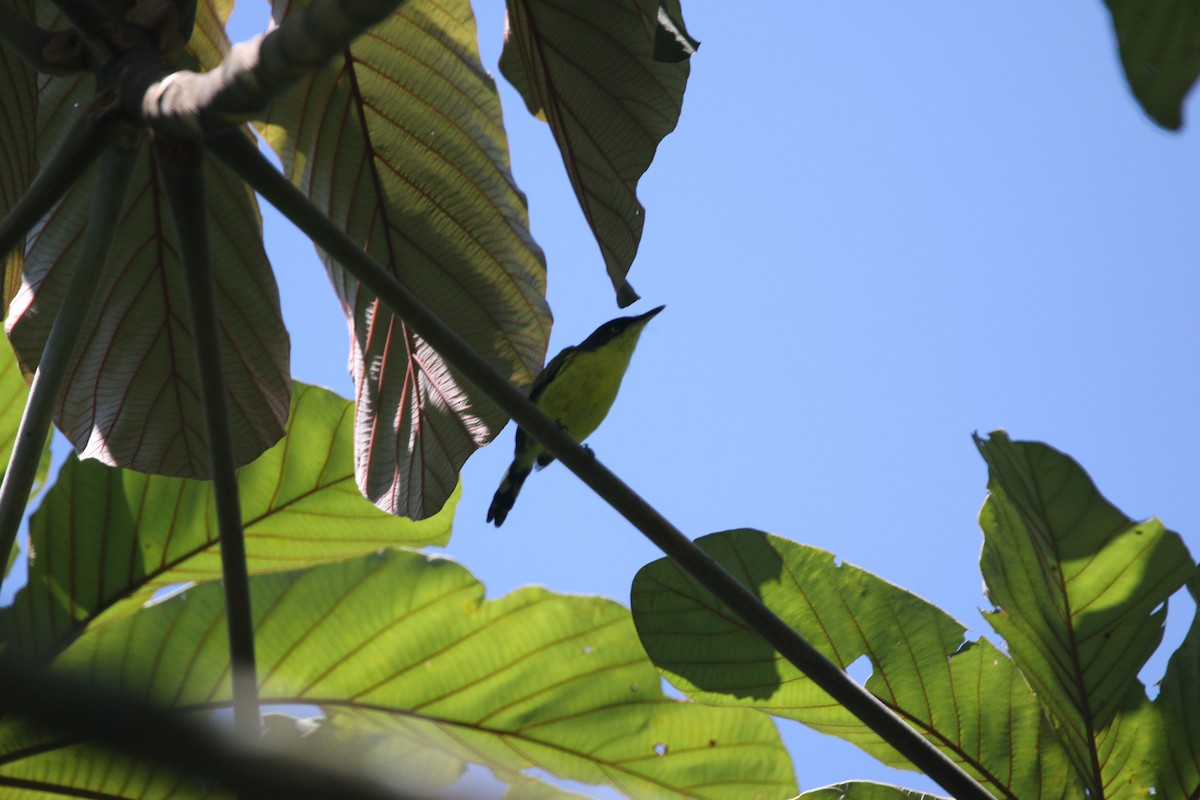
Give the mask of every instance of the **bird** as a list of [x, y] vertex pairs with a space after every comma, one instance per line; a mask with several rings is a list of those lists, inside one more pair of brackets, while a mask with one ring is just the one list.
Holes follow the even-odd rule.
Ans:
[[[580, 442], [593, 433], [606, 416], [615, 400], [637, 343], [646, 324], [666, 307], [661, 305], [641, 315], [617, 318], [603, 324], [579, 344], [565, 348], [546, 365], [535, 380], [528, 398], [544, 413]], [[514, 458], [493, 498], [486, 519], [499, 528], [507, 517], [524, 482], [534, 468], [541, 469], [554, 461], [556, 457], [518, 426], [516, 436]]]

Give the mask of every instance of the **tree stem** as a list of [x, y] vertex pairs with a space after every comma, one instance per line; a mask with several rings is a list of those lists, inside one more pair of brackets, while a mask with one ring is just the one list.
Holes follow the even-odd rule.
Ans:
[[137, 152], [114, 145], [101, 160], [90, 214], [84, 236], [80, 261], [76, 265], [60, 309], [55, 319], [41, 356], [18, 429], [11, 457], [0, 487], [0, 557], [6, 562], [14, 544], [51, 425], [63, 378], [73, 357], [84, 322], [88, 317], [116, 235]]
[[750, 591], [653, 508], [529, 400], [433, 314], [410, 291], [332, 222], [266, 160], [246, 137], [239, 134], [210, 139], [207, 144], [214, 153], [242, 175], [250, 185], [378, 297], [470, 381], [507, 412], [521, 426], [691, 576], [730, 607], [751, 628], [776, 648], [785, 658], [957, 799], [994, 800], [988, 791], [794, 631]]
[[260, 728], [252, 609], [232, 435], [228, 411], [228, 396], [221, 355], [220, 327], [207, 230], [203, 171], [204, 149], [199, 143], [165, 139], [157, 134], [154, 138], [156, 162], [161, 166], [183, 263], [209, 454], [210, 472], [216, 502], [231, 665], [235, 731], [249, 739], [257, 739]]

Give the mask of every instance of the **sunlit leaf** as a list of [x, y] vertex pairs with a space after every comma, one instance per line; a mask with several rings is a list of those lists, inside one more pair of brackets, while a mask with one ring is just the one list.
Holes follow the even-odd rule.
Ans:
[[[144, 148], [138, 161], [110, 263], [85, 321], [79, 350], [71, 364], [55, 413], [56, 422], [83, 456], [147, 472], [192, 477], [208, 475], [207, 457], [189, 317], [172, 221], [167, 213], [158, 171]], [[231, 171], [208, 158], [208, 220], [217, 285], [224, 369], [230, 390], [230, 413], [238, 463], [247, 463], [279, 439], [287, 411], [290, 385], [287, 336], [281, 318], [277, 289], [261, 242], [261, 227], [253, 195]], [[96, 184], [93, 174], [76, 184], [30, 236], [20, 287], [10, 305], [7, 328], [25, 371], [34, 370], [71, 276], [82, 260], [82, 236]], [[51, 149], [86, 106], [92, 90], [89, 79], [52, 79], [42, 83], [38, 146]], [[217, 20], [212, 5], [205, 3], [194, 38], [197, 56], [214, 60], [225, 43], [221, 32], [215, 42], [205, 35]]]
[[[346, 55], [273, 105], [266, 135], [281, 156], [286, 173], [310, 198], [489, 362], [518, 385], [528, 386], [541, 367], [550, 328], [542, 253], [530, 236], [524, 198], [513, 183], [495, 83], [479, 63], [474, 20], [468, 0], [413, 0], [353, 44]], [[364, 493], [385, 510], [419, 519], [436, 512], [456, 485], [458, 471], [468, 456], [495, 436], [507, 418], [488, 398], [465, 382], [438, 355], [343, 270], [324, 259], [352, 327], [350, 368], [357, 388], [357, 478]], [[281, 0], [274, 5], [277, 19], [296, 8]]]
[[1040, 443], [1010, 442], [1004, 432], [994, 432], [989, 440], [976, 439], [989, 468], [989, 493], [979, 518], [986, 538], [980, 564], [994, 609], [985, 616], [1007, 643], [1014, 660], [1049, 713], [1081, 781], [1098, 798], [1107, 786], [1132, 782], [1145, 789], [1153, 779], [1140, 762], [1149, 755], [1136, 742], [1147, 734], [1139, 729], [1146, 695], [1136, 676], [1162, 639], [1167, 598], [1195, 573], [1195, 565], [1180, 537], [1154, 519], [1136, 523], [1105, 500], [1080, 466], [1066, 456]]
[[649, 166], [660, 141], [676, 127], [690, 68], [686, 56], [697, 44], [685, 33], [678, 1], [660, 5], [659, 0], [612, 0], [608, 2], [566, 3], [561, 0], [507, 0], [508, 13], [501, 71], [523, 96], [530, 112], [549, 123], [579, 203], [600, 247], [611, 280], [623, 307], [637, 299], [626, 287], [626, 276], [638, 249], [644, 222], [644, 209], [636, 195], [637, 182]]
[[[108, 621], [136, 611], [160, 588], [189, 581], [214, 581], [221, 577], [212, 483], [142, 474], [70, 459], [29, 525], [34, 552], [29, 585], [18, 593], [13, 608], [0, 611], [0, 632], [5, 640], [44, 655], [55, 653], [101, 616]], [[387, 547], [443, 544], [448, 540], [454, 505], [450, 502], [441, 514], [419, 523], [385, 514], [361, 497], [353, 481], [352, 404], [326, 390], [297, 383], [287, 437], [258, 460], [238, 473], [249, 569], [253, 573], [278, 571], [361, 555]]]
[[1147, 114], [1166, 129], [1179, 129], [1182, 125], [1182, 104], [1200, 72], [1200, 7], [1189, 0], [1105, 0], [1111, 13], [1125, 74], [1134, 95]]
[[[1070, 770], [1039, 705], [1010, 659], [985, 640], [964, 643], [965, 628], [930, 603], [852, 565], [836, 563], [833, 554], [751, 529], [702, 536], [697, 542], [804, 637], [843, 670], [864, 656], [873, 668], [865, 687], [986, 786], [1006, 787], [1007, 797], [1052, 798], [1066, 797]], [[911, 769], [911, 764], [798, 671], [711, 594], [665, 558], [642, 568], [631, 589], [634, 618], [646, 650], [667, 678], [689, 696], [709, 703], [745, 706], [800, 721], [816, 730], [848, 740], [890, 765]]]
[[[772, 800], [796, 794], [790, 761], [769, 718], [748, 710], [715, 708], [665, 697], [658, 676], [640, 648], [627, 611], [608, 599], [560, 596], [539, 588], [522, 589], [498, 600], [485, 600], [483, 586], [455, 562], [404, 551], [390, 553], [252, 580], [260, 691], [264, 703], [319, 705], [329, 717], [310, 738], [333, 745], [354, 743], [365, 764], [437, 785], [455, 781], [467, 763], [481, 763], [502, 780], [528, 787], [530, 767], [581, 783], [610, 785], [639, 800], [680, 797]], [[58, 658], [57, 667], [185, 712], [229, 704], [223, 597], [219, 586], [211, 583], [112, 624], [92, 627]], [[43, 745], [0, 752], [0, 778], [54, 776], [52, 788], [91, 791], [106, 772], [99, 757], [69, 776], [62, 765], [83, 749]]]
[[864, 781], [853, 781], [819, 788], [802, 793], [797, 800], [943, 800], [939, 796], [902, 788], [896, 786]]
[[[1190, 629], [1185, 640], [1171, 658], [1154, 705], [1160, 716], [1161, 748], [1158, 752], [1162, 753], [1155, 785], [1160, 797], [1200, 797], [1200, 728], [1195, 724], [1200, 718], [1200, 608], [1198, 608]], [[1193, 578], [1188, 587], [1194, 601], [1200, 594], [1200, 579]]]

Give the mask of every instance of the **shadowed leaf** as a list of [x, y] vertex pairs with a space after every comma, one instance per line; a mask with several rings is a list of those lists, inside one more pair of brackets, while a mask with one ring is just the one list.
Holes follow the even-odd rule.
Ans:
[[[55, 653], [101, 616], [108, 621], [137, 611], [158, 589], [188, 581], [209, 582], [222, 577], [211, 483], [141, 474], [70, 459], [29, 525], [34, 553], [29, 585], [18, 593], [13, 607], [0, 612], [0, 629], [6, 642], [17, 642], [43, 656]], [[448, 540], [454, 504], [448, 504], [443, 514], [419, 523], [385, 514], [362, 498], [353, 481], [352, 404], [326, 390], [297, 383], [287, 437], [258, 460], [238, 473], [250, 573], [272, 572], [361, 555], [386, 547], [443, 544]]]
[[[266, 136], [281, 156], [286, 174], [338, 225], [405, 284], [495, 368], [519, 386], [528, 386], [542, 365], [550, 327], [543, 256], [530, 236], [524, 198], [512, 181], [496, 86], [479, 63], [474, 20], [468, 0], [414, 0], [355, 42], [343, 57], [273, 105]], [[435, 513], [455, 487], [459, 469], [469, 455], [494, 437], [507, 418], [492, 401], [465, 382], [425, 343], [381, 305], [377, 298], [326, 257], [325, 262], [352, 329], [350, 366], [357, 390], [357, 477], [364, 494], [389, 512], [419, 518]], [[277, 20], [298, 6], [279, 2], [274, 6]]]
[[610, 279], [623, 307], [638, 299], [627, 287], [626, 276], [638, 249], [644, 222], [644, 209], [636, 195], [637, 182], [650, 165], [659, 142], [676, 127], [690, 68], [686, 59], [698, 44], [685, 33], [677, 0], [661, 5], [659, 0], [615, 0], [611, 2], [569, 3], [558, 0], [508, 0], [506, 36], [499, 68], [522, 95], [530, 112], [549, 123], [577, 198], [600, 247]]
[[1154, 519], [1137, 524], [1104, 499], [1081, 467], [1068, 457], [1040, 443], [1011, 442], [1003, 432], [993, 432], [989, 440], [975, 439], [989, 467], [989, 494], [979, 518], [986, 537], [981, 562], [989, 598], [996, 608], [985, 616], [1005, 640], [1014, 659], [1054, 721], [1077, 774], [1094, 797], [1104, 796], [1104, 788], [1118, 785], [1151, 786], [1153, 779], [1143, 761], [1151, 756], [1144, 743], [1154, 724], [1138, 673], [1161, 641], [1168, 597], [1196, 572], [1194, 564], [1180, 537]]
[[1106, 0], [1106, 5], [1111, 12], [1123, 67], [1132, 92], [1147, 114], [1161, 126], [1174, 130], [1182, 127], [1182, 104], [1200, 72], [1200, 7], [1190, 0]]
[[[157, 168], [144, 147], [135, 169], [119, 237], [83, 329], [80, 348], [69, 367], [55, 412], [55, 421], [84, 457], [152, 473], [191, 477], [207, 476], [207, 456], [188, 312], [172, 222], [166, 210]], [[229, 169], [208, 158], [207, 211], [217, 289], [225, 372], [230, 391], [230, 414], [239, 465], [253, 460], [282, 436], [290, 388], [287, 335], [282, 323], [277, 290], [261, 241], [261, 227], [253, 195]], [[77, 183], [30, 235], [20, 287], [10, 305], [6, 326], [24, 370], [34, 370], [72, 274], [81, 261], [82, 234], [96, 182], [94, 174]], [[53, 79], [42, 84], [39, 146], [48, 151], [77, 117], [91, 93], [91, 79]], [[211, 61], [226, 44], [212, 3], [201, 5], [193, 55]]]
[[[641, 652], [626, 609], [600, 598], [561, 596], [530, 587], [493, 601], [485, 600], [483, 586], [455, 562], [392, 550], [384, 554], [252, 580], [261, 697], [266, 704], [315, 704], [328, 716], [307, 739], [317, 750], [349, 745], [366, 764], [438, 785], [454, 781], [468, 763], [482, 763], [503, 781], [518, 783], [521, 797], [563, 796], [559, 791], [533, 792], [526, 769], [536, 768], [565, 779], [612, 786], [638, 800], [686, 796], [703, 800], [786, 797], [796, 793], [790, 762], [768, 717], [747, 710], [714, 708], [664, 697], [657, 673]], [[217, 585], [206, 585], [115, 623], [91, 628], [57, 659], [59, 668], [177, 709], [201, 711], [229, 704], [222, 593]], [[113, 785], [110, 774], [135, 785], [140, 776], [127, 763], [96, 750], [15, 734], [0, 739], [0, 778], [51, 776], [45, 788], [100, 791]]]
[[[754, 592], [800, 634], [844, 670], [865, 655], [873, 669], [865, 687], [990, 789], [1007, 798], [1060, 798], [1066, 796], [1070, 769], [1038, 704], [1011, 660], [985, 640], [964, 643], [965, 628], [933, 605], [857, 567], [837, 563], [829, 552], [752, 530], [738, 530], [704, 536], [696, 542]], [[911, 769], [911, 764], [820, 689], [749, 629], [726, 607], [666, 558], [642, 568], [631, 589], [634, 619], [646, 650], [667, 678], [692, 698], [710, 703], [746, 706], [795, 720], [856, 744], [888, 765]]]

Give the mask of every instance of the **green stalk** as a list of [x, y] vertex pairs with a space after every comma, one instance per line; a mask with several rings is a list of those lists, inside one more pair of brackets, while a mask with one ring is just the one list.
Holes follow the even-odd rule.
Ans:
[[793, 630], [750, 591], [653, 508], [529, 400], [467, 345], [390, 273], [371, 258], [269, 163], [246, 138], [238, 133], [208, 140], [209, 149], [242, 175], [251, 186], [376, 295], [470, 381], [507, 412], [523, 428], [690, 575], [737, 613], [742, 620], [796, 667], [958, 800], [994, 800], [987, 790]]
[[17, 433], [10, 460], [0, 487], [0, 557], [6, 562], [12, 550], [50, 427], [64, 376], [74, 354], [83, 324], [87, 318], [112, 248], [137, 152], [114, 146], [102, 157], [91, 210], [82, 245], [82, 253], [44, 347]]
[[0, 223], [0, 260], [21, 244], [25, 235], [54, 205], [85, 172], [117, 134], [116, 111], [112, 95], [101, 95], [83, 114], [22, 196]]
[[209, 455], [210, 474], [215, 494], [231, 665], [235, 731], [249, 739], [258, 739], [260, 729], [252, 610], [232, 434], [228, 415], [228, 395], [223, 368], [215, 283], [209, 248], [203, 167], [204, 149], [199, 143], [167, 140], [155, 135], [155, 155], [162, 172], [183, 263]]

